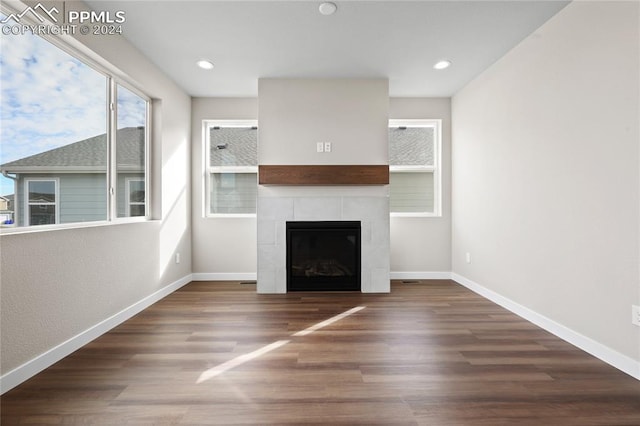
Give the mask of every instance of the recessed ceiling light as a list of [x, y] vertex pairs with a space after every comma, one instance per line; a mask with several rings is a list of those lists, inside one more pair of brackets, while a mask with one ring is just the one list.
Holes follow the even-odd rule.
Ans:
[[319, 10], [321, 14], [326, 16], [334, 14], [337, 10], [337, 6], [335, 3], [329, 2], [325, 2], [321, 4], [320, 3]]
[[441, 60], [434, 65], [433, 68], [437, 70], [442, 70], [447, 68], [452, 64], [451, 61], [447, 60]]
[[198, 60], [196, 63], [199, 67], [206, 70], [210, 70], [214, 68], [214, 64], [211, 61], [202, 59], [204, 60]]

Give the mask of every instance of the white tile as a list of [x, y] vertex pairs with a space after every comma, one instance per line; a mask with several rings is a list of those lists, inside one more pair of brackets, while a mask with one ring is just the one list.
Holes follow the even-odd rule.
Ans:
[[371, 238], [370, 242], [374, 245], [390, 245], [390, 220], [388, 215], [379, 218], [375, 218], [370, 222], [371, 230]]
[[381, 293], [386, 293], [390, 292], [390, 281], [389, 268], [373, 268], [371, 271], [371, 285], [368, 292]]
[[366, 293], [372, 292], [371, 291], [371, 273], [370, 269], [366, 268], [363, 267], [361, 273], [361, 292]]
[[286, 267], [282, 267], [276, 268], [275, 275], [275, 283], [274, 287], [275, 289], [274, 293], [285, 293], [287, 292], [286, 283]]
[[302, 197], [294, 199], [294, 220], [301, 221], [342, 220], [341, 211], [342, 213], [341, 199], [337, 197], [315, 197], [313, 198]]
[[390, 259], [390, 247], [383, 245], [368, 245], [361, 247], [362, 263], [363, 267], [365, 266], [369, 269], [373, 269], [383, 267], [389, 269]]
[[275, 268], [282, 268], [286, 270], [286, 245], [274, 245], [274, 251], [272, 255], [272, 260]]
[[286, 250], [286, 221], [280, 221], [276, 223], [275, 232], [275, 244], [279, 246], [284, 246]]
[[262, 269], [271, 269], [274, 267], [276, 254], [275, 245], [263, 244], [259, 244], [257, 247], [257, 263], [258, 275]]
[[293, 220], [293, 198], [258, 197], [257, 214], [258, 221], [263, 220]]
[[257, 285], [257, 292], [263, 294], [271, 294], [276, 293], [276, 286], [275, 271], [272, 269], [267, 269], [262, 271], [258, 274]]
[[343, 202], [343, 216], [344, 220], [370, 220], [379, 219], [380, 217], [389, 215], [389, 199], [386, 197], [344, 197]]
[[257, 241], [258, 245], [272, 244], [276, 244], [276, 235], [277, 225], [276, 221], [270, 220], [259, 220], [257, 228]]
[[361, 245], [363, 246], [370, 245], [371, 243], [371, 223], [368, 221], [361, 221]]

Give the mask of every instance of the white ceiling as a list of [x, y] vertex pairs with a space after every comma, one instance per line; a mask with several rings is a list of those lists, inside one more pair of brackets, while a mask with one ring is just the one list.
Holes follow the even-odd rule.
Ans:
[[[569, 3], [562, 1], [336, 1], [338, 12], [331, 16], [323, 16], [318, 12], [319, 1], [161, 1], [85, 0], [94, 10], [125, 11], [126, 21], [123, 26], [123, 35], [192, 96], [217, 96], [256, 97], [258, 78], [277, 77], [300, 78], [381, 78], [389, 78], [391, 97], [430, 97], [451, 96]], [[201, 70], [194, 63], [201, 58], [209, 59], [216, 65], [212, 71]], [[433, 70], [433, 64], [444, 57], [454, 63], [445, 71]]]

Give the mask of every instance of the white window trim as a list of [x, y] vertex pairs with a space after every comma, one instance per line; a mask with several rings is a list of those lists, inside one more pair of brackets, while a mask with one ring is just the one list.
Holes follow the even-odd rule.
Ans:
[[[108, 165], [107, 163], [109, 189], [108, 190], [108, 205], [109, 217], [108, 222], [116, 223], [123, 222], [136, 222], [149, 220], [150, 216], [150, 178], [151, 163], [150, 144], [151, 110], [152, 104], [151, 99], [139, 90], [126, 82], [107, 75], [108, 79], [108, 93], [107, 100], [109, 108], [108, 112], [110, 116], [109, 121], [109, 134], [108, 138], [109, 148]], [[114, 160], [118, 157], [116, 152], [118, 123], [117, 124], [118, 108], [118, 100], [117, 87], [122, 86], [145, 101], [145, 142], [144, 153], [145, 157], [144, 162], [145, 166], [144, 175], [144, 179], [134, 178], [129, 178], [125, 179], [126, 216], [122, 217], [118, 217], [117, 193], [118, 181], [118, 170]], [[131, 180], [145, 180], [145, 216], [130, 216], [129, 189], [129, 185], [126, 181]]]
[[442, 171], [441, 163], [442, 149], [442, 119], [390, 119], [388, 128], [399, 127], [430, 127], [434, 128], [434, 144], [433, 148], [434, 162], [433, 166], [389, 166], [390, 173], [395, 172], [405, 172], [409, 173], [424, 172], [432, 172], [434, 176], [434, 212], [391, 212], [390, 217], [442, 217], [442, 181], [441, 177]]
[[[107, 169], [107, 179], [108, 185], [106, 194], [107, 200], [107, 220], [59, 224], [59, 204], [56, 205], [56, 224], [33, 226], [26, 224], [9, 228], [0, 228], [0, 234], [12, 234], [36, 232], [48, 230], [82, 228], [136, 222], [143, 222], [151, 220], [151, 175], [152, 167], [150, 146], [151, 136], [152, 99], [136, 87], [131, 79], [117, 68], [96, 54], [72, 36], [64, 34], [52, 35], [47, 34], [40, 37], [104, 76], [106, 80], [107, 96], [107, 126], [109, 150]], [[113, 164], [115, 157], [115, 131], [117, 111], [117, 100], [115, 94], [117, 85], [121, 85], [145, 100], [146, 104], [145, 145], [145, 216], [128, 217], [118, 217], [116, 209], [116, 189], [115, 181], [117, 173]], [[0, 12], [6, 15], [21, 12], [20, 3], [13, 5], [6, 3], [0, 4]], [[32, 15], [25, 15], [22, 19], [26, 24], [40, 24]], [[18, 200], [19, 204], [27, 207], [28, 201], [25, 196], [25, 201]], [[19, 211], [14, 212], [16, 222]], [[31, 180], [39, 178], [27, 178], [24, 180]], [[56, 190], [60, 187], [58, 183]]]
[[203, 137], [202, 168], [203, 172], [202, 175], [204, 192], [202, 210], [202, 217], [207, 218], [256, 218], [256, 213], [210, 213], [211, 193], [211, 181], [210, 176], [214, 173], [253, 173], [258, 174], [258, 166], [209, 166], [210, 146], [211, 146], [210, 135], [210, 129], [214, 127], [225, 127], [246, 128], [258, 126], [258, 120], [203, 120]]
[[131, 192], [131, 184], [134, 182], [145, 182], [147, 179], [133, 178], [125, 178], [125, 198], [127, 205], [127, 217], [144, 217], [142, 216], [131, 216], [131, 206], [145, 205], [145, 217], [147, 214], [147, 206], [146, 199], [147, 195], [146, 188], [146, 183], [145, 186], [145, 200], [143, 203], [137, 202], [131, 202], [130, 198]]
[[209, 168], [209, 172], [212, 173], [256, 173], [258, 169], [256, 166], [214, 166]]
[[[60, 224], [60, 183], [59, 178], [46, 177], [37, 178], [26, 178], [24, 181], [24, 227], [31, 226], [51, 226]], [[29, 184], [32, 182], [54, 182], [54, 191], [55, 203], [29, 203]], [[36, 206], [38, 205], [54, 205], [55, 209], [55, 224], [37, 225], [30, 225], [30, 206]]]

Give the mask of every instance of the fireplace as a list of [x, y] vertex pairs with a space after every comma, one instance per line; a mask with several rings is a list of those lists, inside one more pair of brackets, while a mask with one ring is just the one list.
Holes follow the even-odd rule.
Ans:
[[264, 294], [284, 293], [289, 292], [287, 266], [287, 223], [306, 222], [345, 222], [352, 221], [360, 224], [360, 268], [356, 268], [359, 278], [359, 290], [363, 293], [388, 293], [390, 289], [389, 261], [390, 257], [389, 231], [390, 229], [389, 200], [387, 195], [379, 195], [380, 190], [387, 187], [308, 187], [264, 186], [260, 185], [258, 193], [257, 226], [257, 292]]
[[361, 223], [357, 221], [296, 221], [286, 223], [286, 253], [287, 291], [361, 291]]

